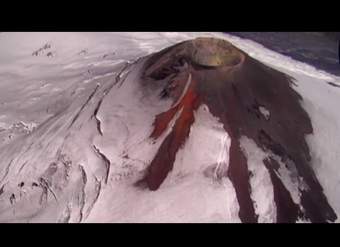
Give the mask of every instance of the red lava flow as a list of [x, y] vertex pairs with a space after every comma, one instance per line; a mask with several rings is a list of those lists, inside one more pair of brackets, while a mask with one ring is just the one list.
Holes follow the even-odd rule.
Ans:
[[[157, 190], [172, 169], [175, 161], [177, 151], [182, 147], [189, 135], [191, 127], [195, 120], [194, 113], [201, 104], [206, 104], [212, 114], [220, 120], [231, 139], [229, 170], [223, 175], [228, 177], [234, 186], [238, 202], [240, 207], [239, 216], [242, 222], [252, 223], [258, 220], [251, 197], [250, 174], [247, 163], [247, 159], [240, 147], [240, 137], [245, 136], [253, 140], [263, 151], [272, 153], [280, 157], [283, 164], [290, 162], [306, 185], [305, 189], [300, 189], [301, 197], [301, 205], [296, 205], [276, 170], [280, 165], [274, 159], [264, 160], [263, 164], [269, 172], [273, 187], [274, 196], [277, 212], [277, 222], [295, 222], [299, 219], [305, 219], [314, 222], [324, 222], [335, 221], [337, 217], [333, 209], [329, 204], [321, 186], [310, 166], [311, 159], [308, 146], [305, 140], [305, 135], [313, 133], [313, 129], [308, 115], [300, 105], [302, 97], [291, 88], [292, 80], [289, 76], [268, 67], [252, 58], [226, 41], [209, 38], [201, 38], [190, 41], [186, 41], [161, 51], [148, 58], [144, 68], [144, 76], [155, 82], [159, 80], [168, 80], [169, 85], [174, 79], [178, 85], [184, 85], [186, 81], [183, 76], [183, 72], [191, 76], [190, 84], [179, 102], [168, 110], [155, 117], [154, 128], [150, 138], [157, 139], [167, 129], [177, 113], [181, 114], [176, 120], [171, 131], [161, 144], [149, 167], [148, 172], [144, 180], [150, 190]], [[178, 90], [183, 90], [184, 86], [171, 88], [169, 97], [180, 94]], [[265, 107], [270, 113], [269, 119], [261, 114], [260, 107]], [[177, 66], [187, 64], [184, 71], [178, 71]]]

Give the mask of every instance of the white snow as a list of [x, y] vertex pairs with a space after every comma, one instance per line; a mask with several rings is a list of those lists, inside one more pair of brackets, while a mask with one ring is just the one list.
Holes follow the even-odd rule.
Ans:
[[[141, 89], [138, 84], [138, 70], [141, 63], [131, 64], [139, 58], [181, 41], [203, 36], [224, 38], [257, 59], [294, 77], [298, 86], [293, 88], [303, 96], [302, 105], [311, 117], [314, 133], [306, 137], [311, 150], [313, 168], [323, 187], [329, 202], [340, 216], [340, 170], [337, 165], [340, 160], [339, 146], [340, 141], [338, 105], [340, 97], [340, 88], [330, 86], [326, 82], [332, 82], [340, 85], [340, 78], [269, 50], [254, 42], [225, 34], [224, 33], [199, 33], [1, 33], [0, 41], [0, 190], [3, 185], [4, 191], [0, 196], [0, 222], [66, 222], [143, 222], [239, 222], [238, 213], [239, 208], [234, 189], [228, 178], [221, 178], [220, 174], [228, 168], [230, 139], [218, 121], [209, 112], [208, 106], [202, 106], [195, 114], [195, 122], [192, 127], [187, 141], [177, 154], [173, 170], [157, 191], [144, 190], [133, 185], [144, 175], [146, 168], [156, 153], [162, 141], [168, 135], [177, 116], [168, 127], [167, 131], [156, 141], [149, 139], [154, 116], [168, 109], [172, 102], [157, 100], [162, 87]], [[242, 137], [241, 144], [250, 158], [249, 167], [253, 174], [251, 181], [252, 195], [261, 222], [274, 222], [276, 212], [269, 175], [261, 161], [266, 155], [250, 140]], [[287, 189], [291, 192], [294, 201], [298, 202], [302, 181], [289, 179], [293, 175], [283, 168], [277, 171]], [[55, 56], [32, 56], [33, 52], [43, 47], [48, 42]], [[44, 197], [43, 187], [34, 185], [42, 175], [51, 182], [50, 192]], [[111, 163], [108, 183], [103, 182], [107, 172], [106, 164], [94, 151], [94, 145]], [[261, 113], [267, 118], [271, 115], [266, 108], [260, 108]], [[19, 131], [11, 138], [13, 126], [26, 131]], [[52, 173], [52, 162], [56, 163], [57, 171]], [[95, 110], [102, 99], [97, 115], [93, 116]], [[99, 121], [103, 136], [97, 132]], [[9, 202], [13, 193], [16, 199]], [[78, 117], [70, 127], [72, 120]], [[24, 187], [18, 186], [23, 181]]]
[[180, 104], [181, 101], [187, 92], [189, 87], [191, 83], [191, 75], [189, 72], [188, 78], [185, 85], [184, 90], [183, 90], [181, 95], [178, 99], [176, 103], [175, 103], [173, 107], [175, 107], [179, 104]]
[[[338, 108], [340, 96], [340, 88], [335, 87], [328, 85], [325, 81], [310, 77], [301, 76], [300, 74], [292, 74], [296, 79], [297, 87], [294, 88], [302, 95], [303, 99], [301, 103], [304, 108], [308, 113], [311, 119], [313, 127], [313, 134], [307, 135], [306, 139], [311, 151], [312, 161], [313, 168], [322, 186], [330, 204], [339, 216], [340, 214], [340, 199], [339, 195], [340, 189], [340, 172], [339, 165], [340, 157], [339, 146], [340, 134], [339, 130], [340, 122], [340, 116], [338, 112]], [[340, 222], [338, 218], [337, 222]]]
[[99, 200], [88, 219], [88, 222], [240, 222], [238, 215], [238, 205], [235, 192], [231, 183], [228, 178], [220, 178], [217, 174], [228, 168], [229, 159], [228, 152], [230, 145], [230, 139], [223, 129], [222, 124], [210, 114], [207, 106], [201, 106], [195, 115], [195, 122], [192, 127], [187, 141], [183, 147], [177, 154], [174, 168], [157, 191], [142, 190], [129, 186], [123, 183], [117, 183], [103, 191], [101, 196], [102, 200]]
[[270, 116], [270, 111], [264, 107], [263, 106], [259, 106], [259, 110], [263, 116], [264, 116], [266, 120], [269, 120]]
[[276, 205], [274, 200], [274, 196], [273, 187], [271, 180], [270, 175], [263, 163], [263, 161], [268, 155], [259, 148], [254, 141], [244, 136], [242, 136], [240, 140], [240, 145], [247, 159], [248, 168], [251, 173], [250, 181], [251, 189], [251, 197], [254, 202], [255, 208], [255, 212], [259, 217], [258, 219], [260, 223], [271, 223], [276, 222]]

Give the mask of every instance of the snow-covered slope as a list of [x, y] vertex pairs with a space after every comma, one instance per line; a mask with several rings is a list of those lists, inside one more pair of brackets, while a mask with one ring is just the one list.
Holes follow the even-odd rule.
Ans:
[[[157, 85], [146, 86], [140, 83], [141, 70], [146, 60], [145, 56], [182, 41], [198, 37], [215, 37], [225, 39], [258, 60], [295, 78], [293, 87], [302, 97], [301, 105], [307, 112], [312, 122], [314, 133], [306, 137], [311, 153], [311, 164], [331, 207], [340, 216], [340, 174], [339, 163], [340, 118], [336, 111], [340, 95], [340, 79], [334, 76], [266, 49], [251, 41], [220, 33], [0, 33], [0, 222], [241, 222], [239, 215], [239, 206], [234, 186], [228, 177], [221, 176], [221, 170], [228, 170], [230, 138], [218, 118], [213, 115], [207, 105], [201, 105], [194, 114], [195, 119], [186, 142], [177, 153], [173, 168], [158, 190], [152, 191], [139, 186], [159, 148], [170, 132], [181, 112], [177, 113], [165, 131], [156, 139], [151, 138], [155, 116], [169, 109], [173, 102], [169, 99], [159, 100], [165, 81]], [[248, 166], [254, 175], [250, 182], [259, 222], [276, 222], [276, 210], [269, 173], [259, 165], [267, 155], [251, 140], [244, 136], [239, 142], [250, 162]], [[299, 200], [297, 184], [282, 180], [295, 201]], [[289, 171], [281, 170], [281, 178]], [[269, 114], [264, 107], [261, 112], [265, 115]]]

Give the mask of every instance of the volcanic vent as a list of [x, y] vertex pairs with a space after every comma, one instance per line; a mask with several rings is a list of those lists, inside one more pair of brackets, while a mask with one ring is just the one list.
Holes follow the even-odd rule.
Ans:
[[[184, 144], [189, 135], [191, 127], [195, 120], [195, 111], [203, 104], [207, 106], [212, 115], [219, 119], [231, 139], [228, 169], [221, 169], [219, 176], [228, 177], [234, 186], [239, 204], [239, 216], [242, 222], [258, 222], [258, 217], [251, 195], [250, 181], [252, 174], [249, 168], [250, 157], [246, 155], [247, 150], [241, 145], [241, 140], [250, 139], [266, 154], [261, 163], [269, 173], [275, 201], [277, 222], [295, 222], [301, 219], [313, 222], [324, 222], [335, 221], [337, 217], [334, 211], [329, 204], [317, 179], [311, 167], [311, 158], [308, 145], [305, 140], [305, 135], [313, 133], [311, 121], [307, 113], [300, 105], [302, 97], [291, 88], [294, 79], [261, 63], [252, 58], [226, 41], [209, 38], [199, 38], [194, 40], [186, 41], [161, 51], [149, 57], [144, 66], [142, 79], [150, 83], [166, 82], [166, 86], [159, 97], [164, 98], [173, 98], [173, 103], [170, 109], [156, 116], [154, 123], [154, 128], [150, 138], [157, 139], [169, 128], [170, 121], [174, 121], [174, 125], [170, 132], [161, 144], [149, 167], [146, 175], [143, 180], [150, 190], [157, 190], [173, 168], [177, 153]], [[289, 187], [288, 183], [296, 185], [296, 196]]]

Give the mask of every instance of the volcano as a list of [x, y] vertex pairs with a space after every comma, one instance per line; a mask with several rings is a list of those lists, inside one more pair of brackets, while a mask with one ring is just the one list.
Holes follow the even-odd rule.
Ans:
[[[335, 77], [316, 76], [316, 72], [310, 69], [312, 76], [306, 74], [306, 67], [271, 56], [265, 62], [254, 57], [265, 57], [266, 51], [239, 39], [232, 43], [221, 37], [206, 37], [186, 36], [178, 40], [169, 35], [169, 39], [155, 38], [150, 34], [141, 34], [140, 40], [118, 34], [105, 34], [100, 40], [97, 36], [91, 44], [89, 34], [77, 34], [73, 39], [80, 39], [73, 48], [64, 38], [58, 34], [15, 56], [22, 61], [0, 68], [0, 77], [12, 83], [1, 87], [3, 102], [0, 107], [0, 222], [235, 222], [254, 223], [337, 222], [340, 203], [337, 198], [340, 175], [335, 164], [340, 158], [336, 152], [340, 120], [336, 116], [339, 91]], [[53, 56], [35, 55], [35, 51], [44, 51], [44, 48], [53, 51]], [[82, 40], [87, 40], [89, 47], [78, 47]], [[288, 64], [294, 64], [294, 72], [288, 71]], [[97, 46], [99, 41], [109, 45]]]
[[[154, 124], [154, 129], [150, 137], [156, 139], [163, 133], [178, 112], [179, 115], [170, 134], [164, 140], [151, 164], [145, 180], [149, 189], [157, 190], [173, 167], [177, 152], [184, 144], [194, 121], [194, 113], [202, 103], [207, 105], [211, 113], [221, 121], [225, 130], [231, 139], [229, 151], [230, 155], [228, 171], [220, 166], [219, 176], [228, 176], [232, 182], [235, 189], [240, 207], [239, 217], [244, 222], [257, 222], [257, 217], [251, 197], [251, 191], [249, 179], [252, 175], [247, 165], [248, 161], [240, 145], [240, 139], [244, 136], [254, 141], [264, 152], [268, 152], [276, 157], [269, 156], [262, 160], [264, 166], [269, 172], [274, 192], [274, 197], [277, 209], [277, 222], [295, 222], [300, 217], [316, 222], [334, 221], [336, 217], [335, 213], [328, 203], [322, 189], [311, 168], [309, 163], [311, 159], [308, 146], [305, 140], [304, 136], [313, 132], [312, 125], [308, 115], [300, 105], [301, 96], [290, 87], [294, 80], [286, 75], [270, 68], [251, 58], [246, 54], [226, 41], [222, 40], [206, 38], [198, 38], [166, 49], [150, 57], [146, 63], [143, 76], [146, 79], [150, 78], [152, 84], [160, 80], [166, 80], [166, 85], [161, 97], [172, 97], [175, 102], [170, 109], [156, 116]], [[296, 204], [281, 179], [279, 170], [285, 167], [292, 175], [290, 179], [298, 179], [301, 204]]]

